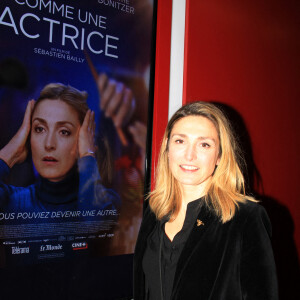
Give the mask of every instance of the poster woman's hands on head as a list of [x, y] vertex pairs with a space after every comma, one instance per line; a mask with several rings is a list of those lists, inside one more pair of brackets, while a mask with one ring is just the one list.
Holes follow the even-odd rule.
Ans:
[[11, 169], [15, 164], [22, 163], [26, 159], [28, 152], [28, 147], [27, 143], [31, 127], [31, 116], [35, 102], [34, 100], [30, 100], [27, 105], [23, 121], [21, 126], [17, 132], [5, 147], [0, 150], [0, 159], [4, 160]]
[[85, 116], [84, 121], [79, 131], [78, 144], [79, 158], [90, 155], [91, 156], [95, 156], [95, 141], [94, 143], [95, 135], [95, 114], [92, 110], [88, 110]]

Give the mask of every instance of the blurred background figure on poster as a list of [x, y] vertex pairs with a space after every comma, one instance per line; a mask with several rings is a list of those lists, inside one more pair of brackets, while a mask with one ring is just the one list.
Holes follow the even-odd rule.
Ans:
[[[115, 231], [115, 238], [111, 247], [111, 254], [133, 253], [134, 249], [139, 227], [141, 222], [144, 192], [145, 159], [146, 147], [148, 112], [150, 72], [152, 20], [153, 16], [153, 2], [148, 0], [135, 1], [135, 19], [126, 14], [117, 16], [117, 21], [112, 23], [121, 28], [120, 24], [125, 24], [133, 29], [126, 32], [126, 42], [123, 46], [126, 53], [126, 44], [130, 44], [131, 48], [131, 52], [127, 54], [129, 60], [133, 61], [134, 69], [130, 74], [121, 71], [114, 74], [110, 74], [103, 72], [98, 73], [96, 69], [90, 61], [90, 68], [95, 80], [99, 93], [99, 108], [104, 117], [103, 128], [99, 127], [99, 132], [110, 132], [109, 127], [105, 121], [107, 118], [113, 125], [114, 129], [117, 133], [116, 142], [112, 148], [114, 155], [114, 170], [116, 170], [114, 177], [118, 183], [116, 187], [121, 197], [122, 201], [121, 213], [118, 224]], [[113, 147], [117, 145], [115, 149]]]
[[[144, 185], [144, 170], [146, 147], [146, 142], [147, 130], [145, 116], [143, 113], [138, 116], [136, 108], [136, 99], [133, 90], [123, 83], [114, 79], [110, 79], [106, 74], [103, 73], [98, 76], [97, 84], [100, 97], [99, 106], [105, 117], [109, 119], [117, 132], [117, 136], [115, 146], [118, 145], [114, 160], [115, 180], [119, 183], [116, 188], [121, 196], [122, 204], [118, 225], [115, 229], [115, 238], [112, 242], [110, 252], [112, 254], [133, 253], [139, 226], [141, 221], [142, 213]], [[145, 97], [139, 98], [141, 102], [147, 103], [147, 99], [148, 95], [145, 88]], [[109, 132], [106, 125], [105, 129], [100, 127], [99, 132]]]

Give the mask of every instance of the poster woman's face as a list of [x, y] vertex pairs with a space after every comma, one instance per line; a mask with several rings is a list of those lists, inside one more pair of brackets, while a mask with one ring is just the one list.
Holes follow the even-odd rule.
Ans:
[[62, 180], [74, 165], [78, 156], [78, 137], [80, 126], [78, 115], [74, 108], [62, 101], [58, 100], [47, 100], [47, 99], [40, 102], [37, 106], [32, 117], [31, 138], [32, 159], [36, 169], [41, 176], [49, 180], [54, 182]]

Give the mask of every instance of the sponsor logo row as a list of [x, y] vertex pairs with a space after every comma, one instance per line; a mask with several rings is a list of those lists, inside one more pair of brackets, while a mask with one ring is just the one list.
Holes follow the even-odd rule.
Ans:
[[[40, 252], [63, 251], [63, 245], [59, 243], [55, 243], [57, 244], [46, 244], [40, 245]], [[11, 249], [11, 253], [14, 255], [25, 254], [29, 254], [30, 252], [30, 247], [28, 246], [24, 247], [16, 246], [12, 246]], [[88, 243], [86, 242], [75, 242], [71, 244], [71, 246], [74, 251], [88, 249]]]

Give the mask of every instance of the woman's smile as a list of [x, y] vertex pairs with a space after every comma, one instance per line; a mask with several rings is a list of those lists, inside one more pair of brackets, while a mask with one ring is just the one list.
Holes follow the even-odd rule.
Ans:
[[199, 170], [199, 168], [195, 166], [189, 165], [180, 165], [180, 168], [184, 171], [195, 171]]

